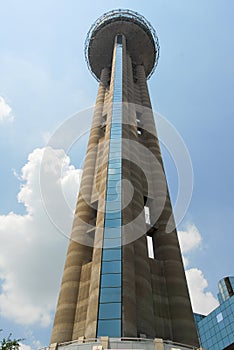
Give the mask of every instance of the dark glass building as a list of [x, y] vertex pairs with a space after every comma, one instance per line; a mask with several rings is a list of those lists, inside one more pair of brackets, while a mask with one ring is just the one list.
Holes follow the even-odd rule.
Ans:
[[[163, 340], [169, 340], [169, 344], [180, 343], [180, 347], [175, 349], [196, 349], [199, 344], [186, 281], [163, 165], [147, 84], [147, 80], [153, 73], [159, 57], [159, 45], [155, 31], [146, 19], [133, 11], [125, 10], [115, 10], [104, 15], [96, 21], [89, 31], [86, 43], [86, 59], [90, 70], [99, 83], [97, 98], [80, 189], [54, 323], [51, 344], [92, 339], [96, 341], [104, 337], [121, 340], [148, 339], [154, 348], [163, 349]], [[149, 257], [147, 243], [151, 239], [154, 258]]]

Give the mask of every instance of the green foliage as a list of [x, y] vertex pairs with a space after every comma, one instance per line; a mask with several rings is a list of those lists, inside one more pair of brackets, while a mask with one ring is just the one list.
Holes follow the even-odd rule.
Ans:
[[[4, 339], [0, 340], [0, 350], [19, 350], [20, 346], [20, 343], [18, 342], [25, 340], [23, 339], [11, 339], [12, 334], [8, 334], [10, 335], [6, 338], [2, 338]], [[0, 331], [2, 331], [1, 329]]]

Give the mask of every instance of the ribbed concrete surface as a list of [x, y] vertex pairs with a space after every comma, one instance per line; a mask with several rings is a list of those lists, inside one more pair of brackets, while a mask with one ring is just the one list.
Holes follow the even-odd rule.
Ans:
[[[162, 338], [195, 346], [199, 345], [184, 272], [167, 186], [147, 85], [144, 65], [133, 63], [124, 42], [123, 55], [123, 104], [122, 152], [123, 156], [122, 167], [122, 235], [124, 244], [122, 250], [122, 337], [138, 337], [142, 334], [149, 338]], [[105, 199], [110, 130], [111, 106], [113, 83], [111, 70], [108, 66], [102, 70], [92, 128], [90, 136], [71, 237], [61, 287], [51, 340], [52, 344], [78, 339], [79, 336], [96, 337], [97, 325], [104, 217]], [[154, 260], [148, 257], [146, 238], [147, 229], [153, 240]], [[146, 199], [149, 206], [152, 226], [150, 230], [145, 221], [144, 204]], [[138, 134], [137, 119], [139, 119], [143, 131], [141, 135]], [[99, 127], [106, 115], [106, 128]], [[90, 225], [96, 221], [96, 230], [90, 230]], [[158, 162], [151, 162], [153, 157]]]

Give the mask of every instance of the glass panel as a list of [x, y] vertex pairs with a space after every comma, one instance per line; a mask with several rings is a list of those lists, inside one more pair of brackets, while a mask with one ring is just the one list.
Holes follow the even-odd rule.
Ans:
[[119, 200], [120, 202], [120, 198], [119, 194], [107, 194], [106, 199], [106, 201], [110, 202]]
[[121, 273], [121, 261], [110, 261], [108, 262], [102, 262], [102, 272], [103, 274], [110, 273]]
[[113, 213], [106, 213], [105, 215], [105, 219], [117, 219], [121, 218], [121, 212], [115, 212]]
[[101, 275], [101, 287], [120, 287], [121, 285], [121, 274], [103, 274], [105, 275]]
[[117, 180], [108, 180], [107, 185], [109, 190], [110, 186], [111, 187], [117, 188], [116, 187], [118, 183], [119, 179], [115, 179]]
[[116, 159], [109, 159], [108, 163], [110, 164], [108, 165], [113, 164], [119, 164], [121, 167], [121, 163], [122, 163], [120, 159], [118, 158], [114, 158]]
[[[110, 181], [116, 181], [116, 183], [117, 185], [120, 180], [121, 182], [121, 173], [119, 174], [109, 174], [108, 184], [109, 182]], [[119, 188], [121, 188], [120, 186], [122, 185], [119, 183]]]
[[121, 316], [121, 303], [105, 303], [99, 305], [99, 319], [113, 319], [120, 318]]
[[121, 302], [121, 288], [115, 287], [117, 288], [101, 288], [100, 295], [100, 301], [101, 303], [116, 302]]
[[121, 168], [116, 169], [112, 168], [109, 168], [108, 170], [108, 174], [121, 174]]
[[112, 158], [117, 158], [121, 157], [121, 152], [115, 151], [113, 149], [113, 153], [111, 150], [109, 156]]
[[111, 139], [119, 139], [120, 136], [115, 134], [112, 134], [111, 137]]
[[119, 249], [104, 249], [103, 252], [103, 261], [110, 261], [117, 260], [121, 260], [121, 250]]
[[121, 162], [119, 162], [117, 163], [116, 161], [114, 162], [110, 164], [109, 163], [109, 168], [113, 169], [120, 168], [121, 168]]
[[[114, 65], [114, 82], [112, 102], [112, 112], [110, 130], [110, 142], [108, 166], [106, 199], [105, 222], [103, 241], [102, 265], [100, 285], [101, 284], [97, 336], [105, 335], [112, 337], [121, 337], [121, 271], [122, 267], [121, 256], [121, 195], [122, 161], [122, 71], [122, 36], [118, 35], [116, 46], [116, 53]], [[119, 249], [109, 249], [117, 247]]]
[[121, 248], [121, 238], [115, 238], [111, 239], [105, 238], [103, 243], [103, 247], [104, 249], [109, 248]]
[[106, 205], [106, 211], [108, 212], [119, 211], [119, 206], [120, 208], [121, 203], [120, 201], [117, 201], [113, 202], [107, 202]]
[[121, 146], [121, 142], [122, 144], [121, 140], [122, 142], [121, 138], [120, 140], [115, 140], [111, 141], [111, 146], [116, 147], [117, 146]]
[[118, 229], [121, 225], [121, 220], [120, 218], [118, 219], [112, 219], [114, 220], [109, 219], [105, 220], [105, 227], [112, 228], [118, 227]]
[[116, 189], [117, 188], [109, 187], [107, 190], [107, 195], [110, 194], [117, 194], [118, 193]]
[[121, 126], [114, 125], [116, 126], [111, 126], [111, 133], [117, 133], [121, 135], [122, 131], [122, 130]]
[[100, 320], [98, 323], [98, 327], [97, 336], [104, 336], [108, 335], [110, 337], [120, 337], [121, 333], [121, 320], [119, 319], [115, 319], [117, 320]]
[[110, 228], [106, 228], [106, 226], [104, 230], [104, 234], [105, 238], [104, 239], [121, 237], [121, 229], [120, 227]]
[[[118, 128], [122, 129], [122, 125], [120, 121], [120, 123], [116, 123], [114, 119], [114, 122], [112, 119], [112, 128]], [[120, 103], [119, 107], [120, 111], [122, 111], [122, 107]]]

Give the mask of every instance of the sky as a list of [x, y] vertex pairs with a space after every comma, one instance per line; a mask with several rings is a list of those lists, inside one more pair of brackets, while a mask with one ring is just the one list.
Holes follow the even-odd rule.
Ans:
[[[0, 327], [3, 336], [13, 332], [13, 337], [24, 338], [22, 350], [29, 350], [48, 345], [52, 326], [72, 220], [72, 216], [80, 181], [92, 107], [95, 102], [98, 85], [88, 70], [84, 58], [84, 42], [88, 31], [93, 22], [105, 12], [117, 8], [129, 8], [142, 14], [148, 19], [156, 30], [160, 41], [160, 57], [158, 67], [149, 81], [149, 87], [153, 109], [166, 119], [181, 136], [190, 156], [193, 172], [193, 190], [190, 205], [178, 228], [188, 283], [194, 311], [206, 314], [217, 306], [217, 282], [225, 276], [233, 275], [234, 217], [233, 189], [234, 167], [233, 160], [234, 96], [234, 29], [233, 18], [234, 4], [232, 0], [159, 0], [155, 1], [121, 0], [82, 2], [71, 0], [30, 1], [26, 0], [1, 1], [0, 24], [0, 147], [1, 154], [0, 211]], [[50, 147], [45, 164], [48, 202], [57, 204], [52, 217], [45, 206], [40, 180], [41, 164], [48, 140], [76, 114], [81, 130], [76, 131], [82, 136], [68, 149]], [[164, 161], [172, 202], [176, 203], [178, 185], [186, 182], [184, 178], [179, 179], [177, 165], [162, 141]], [[64, 207], [56, 197], [61, 188], [70, 209], [64, 217]], [[63, 234], [56, 224], [63, 218]]]

